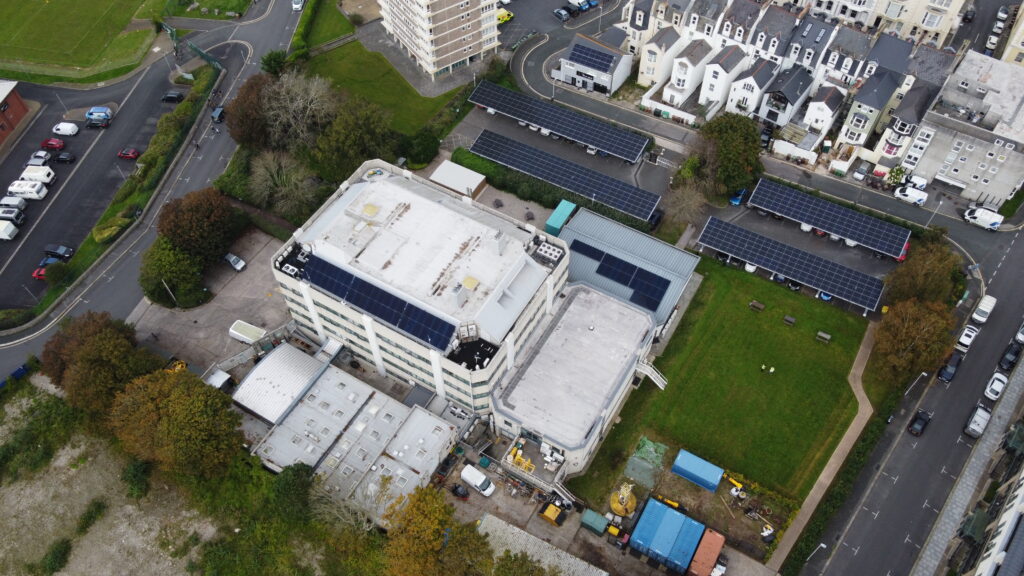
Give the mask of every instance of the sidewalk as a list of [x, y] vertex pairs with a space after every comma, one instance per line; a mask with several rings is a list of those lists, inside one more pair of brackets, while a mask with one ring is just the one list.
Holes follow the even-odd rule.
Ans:
[[777, 573], [793, 548], [820, 502], [851, 451], [873, 412], [870, 402], [864, 391], [862, 381], [863, 372], [875, 343], [875, 334], [878, 324], [873, 322], [868, 326], [847, 380], [858, 402], [857, 414], [842, 437], [808, 495], [803, 502], [797, 515], [784, 533], [767, 566]]

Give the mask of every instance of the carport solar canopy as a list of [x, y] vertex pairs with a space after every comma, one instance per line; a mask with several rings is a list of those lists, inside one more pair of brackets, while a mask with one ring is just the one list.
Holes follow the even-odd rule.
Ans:
[[631, 162], [638, 161], [649, 141], [647, 137], [616, 127], [610, 124], [552, 103], [545, 102], [487, 81], [482, 81], [468, 99], [475, 104], [492, 109], [511, 118], [544, 128], [558, 135], [593, 147], [599, 150]]
[[811, 226], [852, 241], [897, 259], [901, 256], [910, 235], [909, 229], [873, 217], [767, 179], [760, 179], [748, 201], [750, 205]]
[[484, 130], [470, 149], [473, 153], [567, 190], [584, 198], [591, 199], [643, 221], [649, 220], [661, 198], [656, 194], [643, 190], [584, 167], [489, 131]]
[[826, 259], [760, 235], [711, 216], [698, 240], [698, 243], [763, 268], [872, 311], [877, 308], [883, 288], [881, 280]]

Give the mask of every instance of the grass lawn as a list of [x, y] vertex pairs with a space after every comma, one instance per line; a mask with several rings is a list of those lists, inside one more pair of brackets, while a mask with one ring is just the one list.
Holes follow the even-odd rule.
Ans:
[[[701, 288], [657, 366], [670, 383], [664, 392], [646, 383], [632, 395], [621, 413], [621, 422], [613, 429], [585, 476], [573, 480], [568, 487], [591, 502], [605, 501], [641, 434], [668, 445], [670, 456], [682, 447], [781, 495], [803, 500], [856, 411], [856, 403], [846, 378], [866, 327], [865, 319], [745, 272], [704, 260], [697, 270], [706, 276]], [[765, 311], [755, 314], [746, 306], [753, 298], [767, 305]], [[832, 334], [832, 344], [824, 344], [815, 340], [818, 330]], [[784, 314], [796, 317], [796, 326], [788, 327], [782, 322]], [[776, 368], [775, 375], [760, 372], [762, 363]]]
[[360, 42], [353, 42], [312, 58], [307, 65], [311, 73], [329, 79], [333, 85], [348, 95], [361, 97], [380, 106], [392, 114], [391, 124], [392, 128], [405, 134], [412, 134], [427, 123], [454, 95], [458, 89], [434, 98], [424, 98], [392, 67], [385, 57], [378, 53], [366, 50]]
[[0, 62], [7, 61], [69, 67], [88, 67], [96, 65], [108, 47], [125, 28], [142, 1], [138, 0], [40, 0], [36, 1], [6, 2], [4, 16], [0, 21]]
[[333, 1], [324, 1], [319, 8], [314, 19], [308, 40], [308, 46], [314, 47], [337, 38], [354, 32], [355, 28]]

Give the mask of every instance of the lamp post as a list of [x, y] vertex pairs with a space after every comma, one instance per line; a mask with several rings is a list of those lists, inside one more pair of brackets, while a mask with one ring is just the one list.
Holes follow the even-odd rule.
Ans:
[[926, 228], [930, 227], [930, 224], [935, 215], [942, 204], [942, 200], [941, 198], [933, 211], [933, 212], [926, 224]]
[[816, 553], [818, 550], [826, 548], [826, 544], [822, 543], [819, 543], [819, 546], [810, 554], [805, 562], [805, 564], [809, 563], [810, 560]]

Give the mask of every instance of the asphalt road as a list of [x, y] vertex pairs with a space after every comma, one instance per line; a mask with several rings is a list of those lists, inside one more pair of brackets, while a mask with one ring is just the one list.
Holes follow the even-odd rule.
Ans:
[[[1008, 2], [1004, 0], [969, 0], [965, 6], [964, 11], [968, 10], [967, 4], [971, 5], [976, 12], [975, 19], [969, 23], [962, 23], [956, 33], [951, 46], [958, 49], [964, 41], [968, 41], [972, 49], [983, 54], [987, 37], [992, 33], [992, 29], [997, 19], [996, 15], [1000, 6], [1011, 7], [1020, 3]], [[1003, 42], [1009, 37], [1012, 20], [1007, 20], [1006, 28], [1002, 34]], [[1001, 54], [1001, 45], [997, 55]]]

